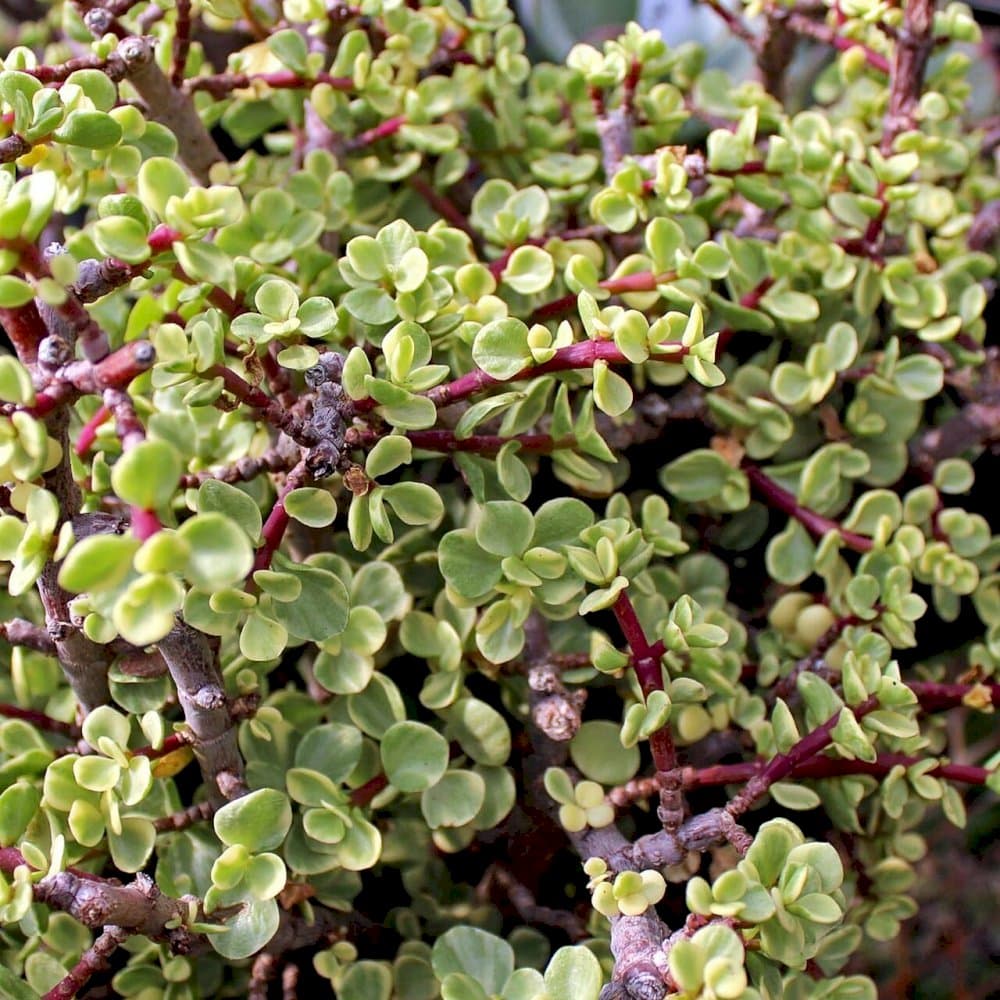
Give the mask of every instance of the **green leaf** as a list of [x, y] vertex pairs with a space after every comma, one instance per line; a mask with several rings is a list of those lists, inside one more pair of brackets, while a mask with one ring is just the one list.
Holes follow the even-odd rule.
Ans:
[[356, 288], [347, 293], [340, 301], [346, 311], [364, 323], [374, 326], [382, 326], [391, 322], [397, 318], [398, 314], [395, 300], [381, 288]]
[[640, 751], [638, 746], [623, 747], [620, 740], [620, 725], [604, 720], [591, 720], [582, 725], [570, 743], [570, 755], [575, 765], [586, 777], [605, 785], [623, 784], [636, 775], [640, 765]]
[[216, 512], [222, 514], [239, 525], [251, 540], [256, 543], [260, 536], [262, 527], [262, 516], [257, 503], [245, 492], [235, 486], [213, 479], [208, 479], [199, 487], [197, 505], [199, 513]]
[[520, 319], [508, 318], [488, 323], [480, 329], [473, 344], [473, 360], [486, 373], [499, 380], [508, 380], [534, 363], [528, 342], [528, 328]]
[[712, 500], [721, 498], [724, 488], [731, 479], [738, 476], [745, 483], [745, 475], [732, 467], [721, 454], [710, 449], [696, 449], [667, 465], [660, 474], [664, 487], [680, 499], [690, 502]]
[[131, 873], [139, 871], [146, 865], [155, 845], [156, 837], [156, 830], [152, 822], [146, 817], [124, 817], [121, 821], [121, 834], [116, 834], [113, 829], [108, 829], [108, 844], [113, 863], [122, 871]]
[[21, 978], [15, 975], [8, 969], [0, 966], [0, 993], [9, 1000], [41, 1000], [40, 994], [33, 989]]
[[448, 743], [441, 735], [429, 726], [413, 721], [404, 721], [391, 726], [383, 736], [380, 749], [383, 768], [391, 784], [404, 792], [419, 792], [435, 784], [446, 771], [448, 763]]
[[498, 556], [492, 558], [479, 545], [473, 532], [467, 529], [460, 529], [446, 534], [440, 544], [438, 551], [439, 568], [449, 585], [462, 596], [471, 599], [480, 598], [491, 592], [494, 586], [503, 577]]
[[172, 197], [183, 198], [192, 184], [180, 164], [165, 157], [155, 156], [145, 161], [139, 171], [138, 178], [138, 192], [141, 203], [152, 211], [161, 219], [165, 218], [167, 201]]
[[780, 583], [791, 585], [800, 583], [813, 573], [816, 549], [815, 545], [805, 528], [795, 519], [790, 518], [785, 529], [769, 542], [766, 552], [766, 567], [772, 578]]
[[534, 531], [534, 521], [530, 510], [521, 504], [511, 501], [492, 501], [484, 505], [482, 516], [476, 528], [475, 536], [477, 544], [484, 550], [495, 556], [504, 557], [521, 555], [528, 547], [531, 542]]
[[338, 980], [337, 993], [338, 1000], [388, 1000], [392, 994], [393, 976], [386, 964], [369, 960], [352, 963], [346, 970], [342, 979]]
[[458, 741], [463, 751], [479, 764], [490, 766], [503, 765], [511, 753], [511, 736], [509, 728], [502, 715], [490, 705], [476, 698], [468, 697], [459, 700], [449, 709], [445, 716], [448, 726], [448, 735]]
[[408, 439], [400, 435], [389, 435], [379, 440], [369, 452], [365, 462], [365, 474], [373, 479], [386, 474], [405, 464], [409, 464], [412, 459], [412, 444]]
[[327, 570], [312, 565], [296, 565], [280, 558], [275, 560], [275, 564], [294, 574], [300, 581], [302, 589], [297, 600], [288, 603], [275, 602], [272, 608], [273, 615], [287, 630], [291, 635], [313, 642], [322, 642], [342, 633], [347, 624], [350, 607], [350, 598], [346, 588], [338, 576]]
[[270, 34], [266, 42], [267, 46], [282, 63], [295, 73], [304, 76], [308, 73], [306, 62], [308, 54], [308, 48], [304, 37], [296, 30], [290, 28]]
[[179, 581], [172, 575], [148, 573], [133, 581], [115, 604], [112, 620], [122, 637], [136, 646], [143, 647], [164, 638], [174, 625], [176, 613], [181, 609], [184, 601], [184, 589]]
[[233, 259], [216, 245], [202, 241], [188, 240], [184, 242], [176, 242], [172, 245], [174, 253], [183, 271], [193, 280], [220, 287], [232, 295], [236, 290], [236, 274]]
[[408, 525], [426, 525], [437, 521], [444, 515], [444, 504], [438, 491], [430, 484], [414, 482], [401, 482], [384, 487], [384, 497], [399, 519]]
[[290, 517], [312, 528], [328, 527], [335, 520], [337, 511], [336, 502], [331, 494], [326, 490], [310, 487], [302, 487], [291, 491], [284, 497], [284, 507]]
[[79, 110], [71, 111], [61, 126], [52, 134], [55, 141], [88, 149], [104, 149], [117, 145], [122, 139], [122, 129], [116, 120], [104, 112]]
[[26, 782], [18, 781], [0, 793], [0, 847], [9, 847], [15, 845], [23, 835], [37, 812], [41, 802], [41, 791]]
[[119, 497], [127, 503], [145, 510], [158, 510], [167, 506], [175, 494], [183, 468], [181, 457], [173, 446], [162, 440], [148, 440], [141, 442], [122, 455], [112, 468], [111, 477], [112, 486]]
[[24, 305], [34, 297], [35, 292], [31, 285], [24, 280], [8, 274], [0, 276], [0, 308], [15, 309]]
[[551, 285], [554, 277], [555, 267], [552, 257], [542, 248], [528, 245], [517, 248], [511, 255], [502, 274], [502, 281], [520, 294], [531, 295], [542, 291]]
[[281, 655], [288, 642], [288, 632], [281, 624], [260, 613], [252, 613], [248, 617], [240, 633], [239, 646], [241, 654], [253, 662], [264, 662], [276, 659]]
[[59, 584], [70, 592], [101, 591], [114, 589], [127, 577], [132, 568], [132, 560], [141, 543], [132, 536], [114, 535], [94, 535], [75, 544], [70, 550], [59, 571]]
[[216, 812], [213, 823], [216, 834], [226, 846], [241, 846], [254, 853], [273, 850], [281, 845], [291, 826], [292, 812], [287, 795], [274, 789], [264, 788], [252, 792], [224, 805]]
[[626, 380], [610, 369], [607, 361], [599, 360], [593, 365], [594, 379], [594, 400], [598, 408], [610, 416], [617, 417], [627, 412], [632, 405], [633, 395], [631, 387]]
[[594, 954], [587, 948], [581, 945], [560, 947], [551, 959], [544, 973], [545, 992], [551, 1000], [597, 1000], [603, 983], [603, 975], [600, 964]]
[[95, 242], [102, 253], [133, 264], [140, 263], [148, 258], [151, 252], [147, 243], [147, 227], [134, 218], [123, 216], [113, 216], [96, 221], [93, 227], [93, 235]]
[[235, 961], [247, 958], [256, 953], [274, 936], [280, 921], [280, 915], [278, 905], [274, 899], [244, 904], [234, 917], [226, 921], [224, 932], [211, 934], [209, 939], [214, 949], [225, 958]]
[[445, 773], [437, 783], [423, 792], [421, 798], [421, 811], [426, 822], [432, 829], [458, 827], [463, 826], [471, 821], [481, 809], [485, 800], [485, 781], [479, 774], [465, 770], [452, 770]]
[[777, 318], [791, 323], [803, 323], [816, 320], [819, 316], [819, 305], [815, 298], [806, 294], [790, 290], [776, 291], [772, 289], [761, 300], [760, 306]]
[[178, 535], [189, 547], [190, 557], [184, 574], [191, 583], [206, 590], [215, 590], [234, 585], [246, 578], [253, 566], [254, 554], [249, 538], [243, 529], [223, 514], [214, 512], [198, 514], [184, 522], [178, 530]]
[[463, 973], [473, 978], [489, 995], [500, 994], [514, 969], [514, 951], [506, 941], [478, 928], [466, 926], [458, 926], [446, 931], [436, 940], [431, 953], [431, 962], [435, 974], [440, 980], [453, 973]]

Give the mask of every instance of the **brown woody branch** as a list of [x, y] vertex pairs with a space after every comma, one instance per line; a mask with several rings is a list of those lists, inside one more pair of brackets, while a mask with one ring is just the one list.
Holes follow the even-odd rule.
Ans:
[[193, 737], [191, 743], [212, 801], [232, 799], [245, 793], [244, 763], [237, 744], [236, 726], [225, 691], [221, 672], [217, 659], [205, 635], [180, 621], [157, 645], [176, 688], [185, 719]]
[[933, 27], [935, 0], [906, 0], [903, 6], [903, 22], [898, 34], [890, 75], [889, 99], [884, 121], [881, 149], [884, 154], [890, 153], [895, 139], [900, 133], [915, 128], [915, 113], [921, 94], [926, 66], [934, 46]]
[[43, 1000], [72, 1000], [87, 984], [93, 976], [107, 967], [112, 954], [129, 936], [128, 932], [119, 927], [110, 926], [105, 929], [64, 978], [44, 994]]
[[153, 39], [134, 36], [124, 39], [117, 49], [126, 64], [128, 79], [148, 107], [151, 118], [169, 129], [177, 137], [180, 158], [199, 182], [208, 183], [210, 167], [224, 158], [198, 114], [189, 94], [173, 85], [155, 62]]

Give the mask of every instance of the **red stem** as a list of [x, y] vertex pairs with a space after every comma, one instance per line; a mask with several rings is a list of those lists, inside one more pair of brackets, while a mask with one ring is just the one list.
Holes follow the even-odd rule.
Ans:
[[99, 427], [107, 421], [111, 415], [110, 411], [103, 403], [93, 415], [83, 426], [76, 441], [75, 450], [78, 457], [84, 457], [95, 441]]
[[293, 490], [302, 486], [310, 477], [304, 461], [290, 471], [281, 489], [273, 507], [262, 528], [262, 544], [256, 553], [252, 571], [267, 569], [270, 565], [274, 554], [280, 545], [290, 519], [284, 503], [285, 499]]
[[[38, 870], [29, 864], [20, 851], [13, 847], [0, 847], [0, 871], [11, 876], [19, 866], [25, 865], [32, 871]], [[69, 867], [64, 870], [83, 880], [112, 885], [119, 885], [119, 880], [102, 877], [75, 867]]]
[[172, 84], [175, 88], [179, 88], [183, 85], [186, 65], [190, 49], [192, 28], [191, 9], [191, 0], [175, 0], [176, 15], [170, 79]]
[[[895, 765], [909, 767], [920, 762], [923, 758], [893, 753], [879, 754], [875, 762], [815, 756], [795, 766], [791, 773], [791, 777], [819, 779], [857, 774], [867, 774], [883, 778]], [[767, 765], [762, 760], [732, 764], [715, 765], [700, 769], [685, 769], [683, 782], [686, 789], [732, 784], [749, 781], [761, 772]], [[970, 765], [940, 764], [928, 772], [930, 776], [977, 785], [983, 785], [991, 772], [985, 768]]]
[[[663, 653], [657, 653], [655, 646], [650, 645], [627, 591], [622, 591], [612, 607], [613, 611], [631, 652], [631, 664], [639, 681], [644, 697], [647, 698], [655, 691], [664, 689], [660, 657]], [[676, 753], [669, 726], [665, 726], [650, 736], [650, 745], [657, 771], [670, 773], [677, 766]]]
[[[480, 370], [470, 372], [451, 382], [431, 390], [426, 394], [438, 407], [445, 406], [466, 398], [487, 387], [557, 372], [592, 367], [595, 361], [603, 360], [611, 364], [631, 364], [629, 360], [613, 342], [589, 340], [558, 349], [552, 359], [540, 365], [528, 366], [508, 379], [497, 379]], [[678, 350], [671, 354], [654, 355], [650, 360], [666, 363], [679, 363], [686, 355], [688, 349], [677, 343]], [[360, 411], [374, 408], [375, 403], [361, 407], [360, 402], [355, 407]]]
[[47, 329], [39, 313], [33, 298], [20, 307], [12, 309], [8, 308], [0, 308], [0, 324], [6, 332], [22, 364], [29, 365], [36, 362], [38, 345], [47, 336]]
[[65, 736], [71, 739], [79, 739], [81, 734], [79, 727], [71, 723], [64, 722], [39, 711], [3, 703], [0, 703], [0, 716], [25, 721], [41, 730]]
[[967, 696], [978, 688], [983, 689], [989, 694], [992, 705], [1000, 707], [1000, 683], [984, 682], [969, 684], [914, 681], [906, 681], [907, 685], [917, 697], [923, 709], [927, 711], [938, 711], [963, 705]]
[[843, 529], [840, 524], [798, 504], [794, 495], [780, 486], [766, 475], [757, 467], [749, 463], [745, 463], [742, 467], [754, 491], [764, 500], [767, 505], [779, 510], [798, 521], [813, 535], [818, 538], [830, 531], [836, 531], [841, 537], [845, 545], [857, 552], [864, 553], [872, 550], [873, 544], [871, 538]]
[[234, 90], [250, 87], [255, 83], [262, 83], [273, 89], [310, 89], [318, 83], [323, 83], [338, 91], [350, 91], [354, 86], [352, 77], [335, 77], [323, 71], [310, 78], [303, 77], [289, 69], [270, 72], [250, 74], [246, 73], [226, 73], [194, 78], [185, 82], [185, 88], [189, 91], [205, 90], [218, 98]]
[[472, 227], [468, 218], [451, 199], [436, 189], [419, 174], [414, 174], [407, 179], [407, 183], [427, 202], [434, 211], [454, 227], [459, 229], [469, 235], [475, 245], [479, 242], [480, 236]]
[[407, 437], [416, 448], [445, 453], [460, 452], [471, 452], [486, 456], [493, 456], [505, 445], [512, 441], [517, 441], [525, 451], [547, 454], [561, 447], [571, 447], [575, 442], [575, 438], [570, 437], [559, 440], [553, 439], [550, 435], [537, 433], [508, 436], [482, 434], [459, 438], [450, 430], [407, 431]]
[[[832, 732], [838, 722], [843, 709], [839, 709], [833, 716], [801, 739], [784, 754], [778, 754], [764, 765], [762, 769], [750, 779], [741, 791], [726, 807], [728, 812], [736, 818], [747, 811], [754, 802], [767, 792], [772, 785], [785, 779], [797, 768], [829, 746], [832, 741]], [[852, 709], [855, 716], [858, 720], [879, 706], [878, 697], [872, 696]]]
[[349, 796], [350, 805], [361, 807], [368, 805], [388, 784], [388, 779], [384, 773], [380, 773], [352, 791]]
[[130, 756], [141, 756], [154, 760], [159, 759], [184, 747], [192, 746], [192, 739], [189, 731], [183, 730], [172, 733], [166, 737], [158, 749], [151, 746], [146, 746], [130, 751]]
[[[660, 275], [647, 271], [606, 279], [600, 282], [598, 287], [614, 294], [622, 294], [655, 291], [659, 285], [670, 281], [677, 277], [675, 272], [667, 272]], [[535, 309], [530, 318], [530, 322], [540, 322], [557, 317], [572, 309], [577, 301], [577, 294], [569, 293]]]
[[348, 142], [348, 149], [355, 150], [366, 147], [384, 138], [390, 137], [399, 131], [407, 122], [407, 118], [403, 116], [397, 116], [388, 119], [376, 126], [360, 133]]
[[847, 51], [858, 47], [862, 51], [869, 66], [887, 75], [890, 71], [890, 64], [887, 58], [869, 47], [840, 34], [822, 22], [814, 21], [801, 13], [790, 13], [784, 22], [793, 32], [805, 35], [823, 43], [830, 45], [839, 51]]
[[[752, 289], [743, 295], [738, 302], [740, 306], [749, 309], [758, 309], [761, 300], [770, 288], [774, 285], [775, 281], [773, 277], [768, 276], [763, 279]], [[717, 345], [717, 352], [721, 353], [725, 351], [731, 338], [736, 334], [736, 330], [727, 326], [720, 330]]]

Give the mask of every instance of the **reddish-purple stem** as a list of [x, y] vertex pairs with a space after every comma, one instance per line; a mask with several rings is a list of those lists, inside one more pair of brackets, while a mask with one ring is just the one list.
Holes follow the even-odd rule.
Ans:
[[[426, 395], [439, 407], [450, 405], [491, 386], [568, 370], [590, 368], [597, 360], [603, 360], [611, 364], [630, 364], [629, 360], [613, 342], [589, 340], [558, 349], [554, 357], [545, 363], [526, 367], [508, 379], [498, 379], [481, 370], [470, 372], [449, 383], [430, 390]], [[672, 353], [652, 356], [650, 360], [668, 363], [680, 363], [688, 350], [680, 344], [675, 344], [676, 350]], [[377, 405], [374, 400], [362, 400], [355, 404], [357, 411], [362, 412], [373, 409]]]
[[[744, 308], [757, 310], [763, 297], [775, 283], [775, 278], [768, 276], [761, 280], [756, 286], [741, 297], [738, 304]], [[731, 339], [737, 332], [734, 328], [724, 327], [719, 332], [719, 338], [717, 344], [717, 352], [720, 353], [725, 351]]]
[[479, 242], [480, 236], [473, 228], [468, 218], [451, 199], [439, 191], [424, 178], [418, 174], [413, 174], [407, 180], [408, 185], [421, 196], [434, 211], [453, 226], [466, 233], [475, 245]]
[[[664, 690], [662, 668], [656, 646], [650, 644], [626, 589], [621, 592], [612, 606], [613, 611], [631, 652], [631, 664], [639, 681], [644, 697], [648, 698], [654, 691]], [[670, 772], [677, 766], [676, 753], [669, 727], [665, 726], [650, 736], [650, 745], [657, 771]]]
[[0, 703], [0, 716], [21, 720], [29, 723], [40, 730], [59, 734], [72, 739], [79, 739], [81, 734], [78, 726], [54, 718], [42, 712], [8, 704]]
[[[825, 722], [813, 730], [791, 747], [787, 753], [778, 754], [764, 765], [762, 769], [750, 779], [738, 795], [727, 804], [727, 811], [737, 818], [748, 810], [754, 802], [767, 792], [772, 785], [785, 779], [797, 768], [828, 747], [833, 740], [832, 734], [844, 709], [839, 709]], [[872, 696], [852, 709], [854, 715], [858, 720], [878, 707], [879, 703], [877, 696]]]
[[389, 783], [386, 774], [380, 773], [351, 792], [348, 798], [352, 806], [361, 807], [368, 805]]
[[885, 74], [890, 72], [890, 61], [883, 55], [853, 39], [841, 35], [825, 24], [797, 12], [788, 15], [784, 22], [792, 31], [812, 38], [817, 41], [827, 44], [842, 52], [859, 48], [863, 53], [867, 64]]
[[[795, 766], [790, 777], [818, 779], [858, 774], [866, 774], [883, 778], [896, 765], [907, 767], [920, 763], [923, 758], [893, 753], [879, 754], [874, 762], [817, 756], [812, 757]], [[699, 769], [685, 769], [683, 779], [684, 787], [688, 789], [746, 782], [762, 772], [766, 765], [762, 760], [740, 763], [715, 765]], [[931, 776], [970, 784], [983, 785], [991, 772], [985, 768], [971, 765], [940, 764], [927, 773]]]
[[407, 122], [407, 118], [403, 116], [397, 116], [385, 120], [378, 125], [362, 132], [347, 142], [348, 149], [355, 150], [366, 147], [382, 139], [396, 134]]
[[749, 463], [745, 463], [742, 467], [753, 489], [767, 505], [776, 509], [795, 519], [805, 527], [808, 532], [816, 537], [821, 537], [831, 530], [839, 534], [845, 545], [857, 552], [864, 553], [872, 549], [873, 543], [870, 538], [845, 529], [837, 522], [822, 516], [811, 510], [800, 505], [793, 494], [779, 485], [771, 479], [759, 468]]
[[99, 428], [108, 420], [111, 415], [110, 411], [103, 403], [95, 412], [93, 416], [83, 425], [76, 441], [75, 450], [79, 458], [85, 456], [96, 439]]
[[410, 431], [405, 434], [415, 448], [444, 453], [461, 452], [470, 452], [486, 456], [493, 456], [506, 444], [515, 441], [526, 451], [547, 454], [561, 447], [570, 447], [576, 442], [574, 437], [557, 440], [546, 434], [530, 433], [510, 436], [475, 434], [460, 438], [452, 430], [429, 430], [425, 431]]
[[73, 1000], [94, 976], [108, 965], [109, 958], [127, 937], [128, 933], [116, 927], [105, 929], [63, 979], [44, 994], [42, 1000]]
[[184, 84], [186, 90], [193, 91], [204, 90], [219, 98], [234, 90], [251, 87], [256, 83], [262, 83], [273, 89], [310, 89], [320, 83], [328, 85], [334, 90], [347, 91], [354, 89], [352, 77], [335, 77], [322, 71], [313, 77], [306, 78], [290, 70], [281, 70], [271, 72], [250, 74], [246, 73], [226, 73], [189, 79]]
[[256, 553], [252, 572], [268, 568], [281, 542], [288, 525], [290, 518], [285, 506], [285, 500], [289, 493], [303, 485], [310, 477], [304, 460], [290, 471], [280, 491], [273, 507], [262, 528], [262, 544]]
[[[613, 294], [624, 294], [655, 291], [659, 285], [673, 280], [676, 276], [676, 272], [668, 272], [661, 274], [646, 271], [603, 280], [599, 283], [598, 287]], [[540, 322], [560, 316], [573, 308], [577, 302], [577, 294], [569, 293], [535, 309], [530, 318], [530, 322]]]

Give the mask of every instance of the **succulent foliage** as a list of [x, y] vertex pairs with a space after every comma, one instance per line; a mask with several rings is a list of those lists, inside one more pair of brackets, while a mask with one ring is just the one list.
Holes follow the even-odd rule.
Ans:
[[[340, 1000], [774, 1000], [875, 998], [874, 982], [844, 969], [859, 948], [893, 939], [917, 909], [911, 892], [930, 824], [996, 808], [998, 752], [988, 718], [1000, 696], [1000, 544], [980, 499], [1000, 434], [1000, 358], [988, 322], [1000, 219], [995, 137], [965, 113], [975, 20], [963, 3], [759, 0], [710, 4], [755, 53], [761, 81], [734, 83], [694, 44], [672, 48], [634, 23], [601, 47], [578, 44], [563, 65], [531, 64], [507, 0], [289, 0], [51, 1], [15, 27], [0, 20], [0, 319], [9, 347], [0, 362], [0, 840], [0, 994], [66, 999], [102, 983], [124, 998], [190, 1000], [332, 986]], [[805, 40], [829, 54], [804, 92], [786, 96], [788, 63]]]

